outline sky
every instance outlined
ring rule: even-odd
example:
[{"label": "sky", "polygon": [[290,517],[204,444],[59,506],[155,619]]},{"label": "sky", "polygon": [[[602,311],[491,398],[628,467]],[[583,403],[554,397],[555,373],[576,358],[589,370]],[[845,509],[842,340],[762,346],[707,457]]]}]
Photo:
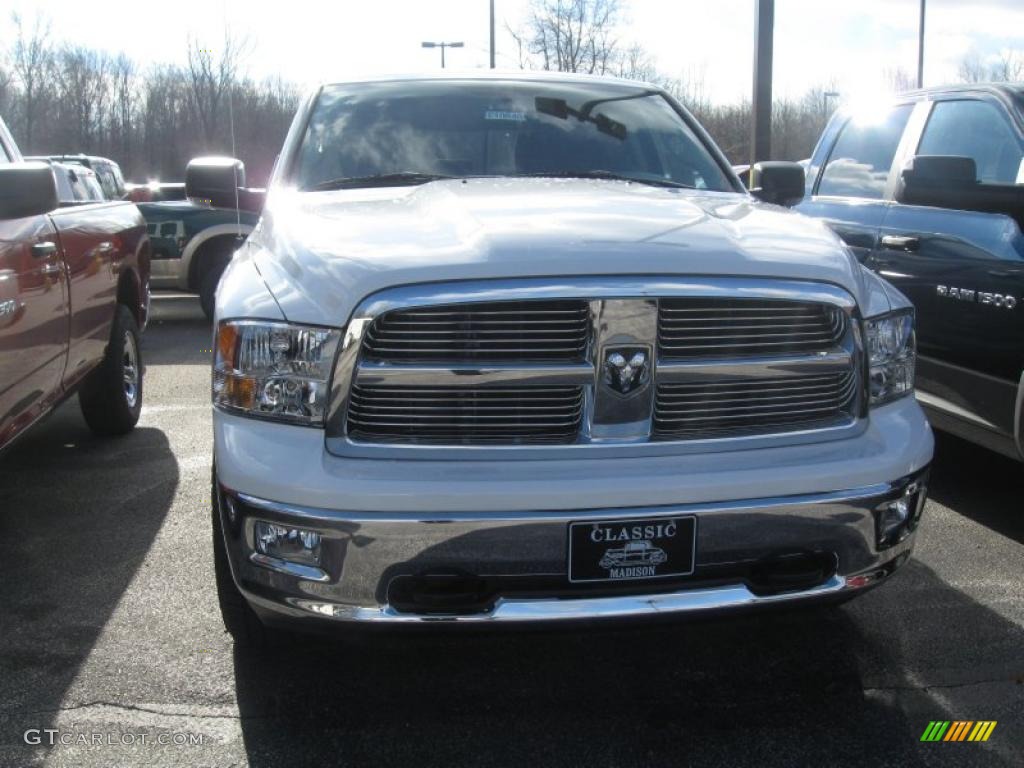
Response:
[{"label": "sky", "polygon": [[[38,12],[50,23],[51,37],[125,53],[140,63],[183,63],[190,35],[214,50],[223,37],[224,25],[250,42],[244,69],[252,77],[279,76],[307,88],[319,82],[367,75],[432,71],[440,66],[440,51],[421,48],[421,41],[463,41],[466,47],[447,52],[448,66],[465,70],[488,65],[488,0],[217,0],[93,0],[9,0],[4,4],[30,22]],[[919,0],[776,0],[774,87],[776,97],[797,97],[814,85],[827,85],[847,101],[869,96],[885,87],[890,72],[900,68],[913,77],[916,73]],[[622,0],[623,21],[616,35],[623,44],[640,43],[666,76],[702,81],[704,94],[715,103],[732,103],[748,97],[751,91],[755,0]],[[927,0],[925,86],[954,80],[962,57],[973,54],[983,61],[1009,50],[1024,51],[1024,0]],[[516,44],[506,28],[520,29],[527,18],[530,0],[497,0],[497,64],[502,68],[518,67]],[[0,20],[0,48],[13,37],[13,25],[6,14]]]}]

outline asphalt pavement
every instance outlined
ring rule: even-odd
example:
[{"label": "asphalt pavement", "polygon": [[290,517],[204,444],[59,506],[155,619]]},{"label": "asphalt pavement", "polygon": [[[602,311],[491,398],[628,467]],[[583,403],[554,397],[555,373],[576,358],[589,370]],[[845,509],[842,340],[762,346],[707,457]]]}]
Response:
[{"label": "asphalt pavement", "polygon": [[[266,654],[239,652],[222,629],[214,591],[209,525],[211,434],[209,403],[210,330],[194,298],[158,295],[143,347],[147,367],[142,420],[133,434],[116,440],[91,436],[73,399],[0,459],[0,766],[216,765],[605,766],[731,765],[1021,766],[1024,760],[1024,467],[955,439],[940,436],[931,492],[914,558],[888,584],[844,606],[630,627],[582,627],[550,631],[380,632],[303,640]],[[919,738],[931,720],[997,721],[986,743],[922,743]]]}]

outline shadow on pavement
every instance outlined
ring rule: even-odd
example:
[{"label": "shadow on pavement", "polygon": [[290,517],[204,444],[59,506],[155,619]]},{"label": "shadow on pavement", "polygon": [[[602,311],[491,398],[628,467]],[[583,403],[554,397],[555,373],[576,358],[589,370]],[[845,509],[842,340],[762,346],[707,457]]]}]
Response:
[{"label": "shadow on pavement", "polygon": [[[235,650],[236,692],[250,764],[429,765],[570,765],[593,766],[718,765],[1012,765],[1004,748],[1014,734],[1004,727],[1002,753],[990,745],[923,745],[918,738],[931,719],[998,719],[999,713],[958,698],[956,684],[934,696],[920,679],[949,679],[980,661],[1006,670],[1024,641],[1022,629],[947,586],[926,567],[912,560],[889,584],[842,608],[821,608],[625,628],[579,628],[546,632],[386,632],[300,640],[295,647],[257,654]],[[915,597],[940,594],[945,610],[915,609]],[[976,644],[949,630],[951,617],[971,628]]]},{"label": "shadow on pavement", "polygon": [[1020,543],[1024,543],[1024,465],[1001,455],[948,434],[936,431],[936,449],[929,490],[929,497],[962,515]]},{"label": "shadow on pavement", "polygon": [[163,431],[142,427],[121,438],[97,438],[87,429],[75,398],[64,404],[49,420],[33,429],[0,460],[0,726],[0,745],[24,747],[23,728],[49,728],[58,707],[145,557],[171,505],[180,474]]}]

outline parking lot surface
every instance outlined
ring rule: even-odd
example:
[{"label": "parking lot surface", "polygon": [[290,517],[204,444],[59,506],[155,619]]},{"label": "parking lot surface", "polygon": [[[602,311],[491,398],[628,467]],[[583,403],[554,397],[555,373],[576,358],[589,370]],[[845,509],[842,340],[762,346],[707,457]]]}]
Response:
[{"label": "parking lot surface", "polygon": [[[960,441],[940,436],[931,492],[914,559],[886,585],[843,607],[627,627],[590,627],[528,632],[388,632],[303,640],[265,654],[237,651],[222,628],[214,591],[209,526],[211,435],[209,407],[210,330],[194,298],[158,294],[144,342],[146,403],[138,429],[124,439],[105,440],[91,436],[73,399],[0,459],[0,765],[439,765],[645,766],[726,765],[1018,766],[1024,764],[1024,483],[1022,466]],[[990,720],[998,723],[986,743],[922,743],[919,738],[932,720]]]}]

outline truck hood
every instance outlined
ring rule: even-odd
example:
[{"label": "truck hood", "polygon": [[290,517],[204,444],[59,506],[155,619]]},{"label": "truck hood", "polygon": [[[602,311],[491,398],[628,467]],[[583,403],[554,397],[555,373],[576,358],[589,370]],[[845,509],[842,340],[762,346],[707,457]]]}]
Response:
[{"label": "truck hood", "polygon": [[261,221],[245,246],[285,316],[293,322],[342,325],[362,299],[382,289],[409,284],[473,279],[595,275],[742,276],[820,281],[846,288],[863,308],[871,291],[878,291],[846,247],[822,223],[774,206],[758,203],[745,195],[662,188],[617,181],[497,178],[441,181],[415,186],[311,193],[282,190],[271,193]]}]

